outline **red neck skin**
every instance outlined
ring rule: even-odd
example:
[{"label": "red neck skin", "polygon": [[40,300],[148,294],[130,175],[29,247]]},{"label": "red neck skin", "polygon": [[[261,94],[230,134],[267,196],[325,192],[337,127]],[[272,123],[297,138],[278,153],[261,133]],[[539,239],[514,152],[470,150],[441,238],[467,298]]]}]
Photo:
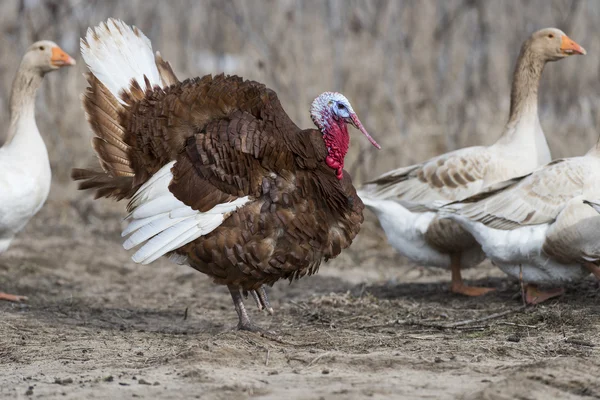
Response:
[{"label": "red neck skin", "polygon": [[324,130],[323,139],[328,150],[328,155],[325,160],[327,165],[331,168],[335,170],[337,179],[342,180],[343,176],[344,158],[348,151],[350,141],[347,124],[344,120],[331,117],[330,116]]}]

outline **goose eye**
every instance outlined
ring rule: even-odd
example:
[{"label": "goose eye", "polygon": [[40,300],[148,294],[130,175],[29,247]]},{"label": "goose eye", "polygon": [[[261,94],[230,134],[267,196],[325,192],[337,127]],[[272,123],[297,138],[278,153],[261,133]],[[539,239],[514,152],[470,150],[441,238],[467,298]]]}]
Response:
[{"label": "goose eye", "polygon": [[39,49],[39,50],[44,51],[45,49],[45,47],[44,46],[40,46]]},{"label": "goose eye", "polygon": [[552,38],[550,39],[554,38],[554,34],[550,33],[549,35],[548,33],[548,38]]}]

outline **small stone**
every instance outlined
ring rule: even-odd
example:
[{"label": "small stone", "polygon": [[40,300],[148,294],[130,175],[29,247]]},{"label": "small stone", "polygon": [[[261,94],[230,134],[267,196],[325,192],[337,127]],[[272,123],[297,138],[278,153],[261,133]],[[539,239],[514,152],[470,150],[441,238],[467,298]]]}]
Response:
[{"label": "small stone", "polygon": [[278,371],[274,370],[273,371],[269,371],[268,374],[269,375],[278,375]]},{"label": "small stone", "polygon": [[441,363],[444,361],[439,357],[435,357],[434,360],[435,363]]},{"label": "small stone", "polygon": [[138,381],[139,384],[147,385],[151,385],[151,383],[145,380],[140,378]]},{"label": "small stone", "polygon": [[124,386],[130,386],[130,384],[125,382],[119,382],[119,385]]},{"label": "small stone", "polygon": [[320,372],[325,375],[326,375],[330,373],[330,370],[328,369],[324,369]]},{"label": "small stone", "polygon": [[512,335],[507,338],[507,341],[516,343],[520,342],[521,338],[520,337],[515,335]]},{"label": "small stone", "polygon": [[161,384],[157,381],[156,380],[153,384],[153,386],[158,386]]},{"label": "small stone", "polygon": [[112,375],[105,377],[103,380],[106,382],[112,382],[114,381],[114,377]]},{"label": "small stone", "polygon": [[29,386],[26,392],[25,393],[26,396],[30,396],[33,395],[33,386]]}]

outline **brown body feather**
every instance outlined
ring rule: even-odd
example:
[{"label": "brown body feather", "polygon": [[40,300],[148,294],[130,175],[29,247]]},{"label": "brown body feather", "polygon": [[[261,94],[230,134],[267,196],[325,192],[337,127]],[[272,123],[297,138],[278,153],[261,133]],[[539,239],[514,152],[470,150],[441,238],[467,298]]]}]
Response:
[{"label": "brown body feather", "polygon": [[104,172],[73,170],[73,180],[83,180],[79,189],[96,189],[96,197],[131,198],[143,183],[167,163],[176,160],[169,189],[177,199],[196,210],[206,211],[219,204],[247,196],[253,201],[231,213],[217,229],[177,249],[175,253],[186,257],[192,267],[214,278],[217,283],[237,286],[250,290],[283,278],[292,279],[316,272],[322,259],[333,258],[350,245],[360,228],[363,206],[346,172],[340,181],[325,163],[327,150],[319,130],[300,130],[287,116],[273,91],[258,83],[231,76],[211,76],[178,82],[169,65],[156,55],[162,81],[171,85],[143,92],[135,82],[128,93],[122,95],[125,106],[112,96],[97,79],[90,75],[84,105],[95,134],[94,146]]}]

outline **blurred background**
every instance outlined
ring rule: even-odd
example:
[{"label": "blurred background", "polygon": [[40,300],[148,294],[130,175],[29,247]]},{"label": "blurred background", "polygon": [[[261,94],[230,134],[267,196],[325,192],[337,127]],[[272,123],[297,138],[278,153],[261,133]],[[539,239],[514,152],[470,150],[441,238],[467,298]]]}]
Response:
[{"label": "blurred background", "polygon": [[51,199],[79,197],[69,179],[70,167],[96,165],[90,145],[91,134],[79,101],[85,84],[82,74],[85,70],[79,51],[79,39],[88,28],[113,16],[140,27],[172,65],[180,78],[224,72],[263,82],[278,93],[284,107],[300,127],[312,127],[308,110],[312,100],[323,91],[336,90],[345,94],[374,138],[384,147],[379,152],[354,131],[347,166],[357,184],[395,167],[411,164],[459,147],[492,143],[501,133],[508,114],[510,78],[522,41],[537,29],[554,25],[586,48],[589,54],[546,65],[540,92],[540,118],[555,157],[581,155],[596,142],[600,120],[600,85],[597,79],[600,65],[600,2],[565,0],[509,0],[503,1],[447,0],[402,1],[398,0],[213,0],[198,1],[128,0],[4,0],[0,2],[0,120],[5,128],[0,131],[0,143],[4,140],[8,120],[8,101],[12,80],[25,49],[37,39],[52,39],[78,60],[78,66],[49,74],[37,100],[37,123],[47,144],[54,175]]}]

